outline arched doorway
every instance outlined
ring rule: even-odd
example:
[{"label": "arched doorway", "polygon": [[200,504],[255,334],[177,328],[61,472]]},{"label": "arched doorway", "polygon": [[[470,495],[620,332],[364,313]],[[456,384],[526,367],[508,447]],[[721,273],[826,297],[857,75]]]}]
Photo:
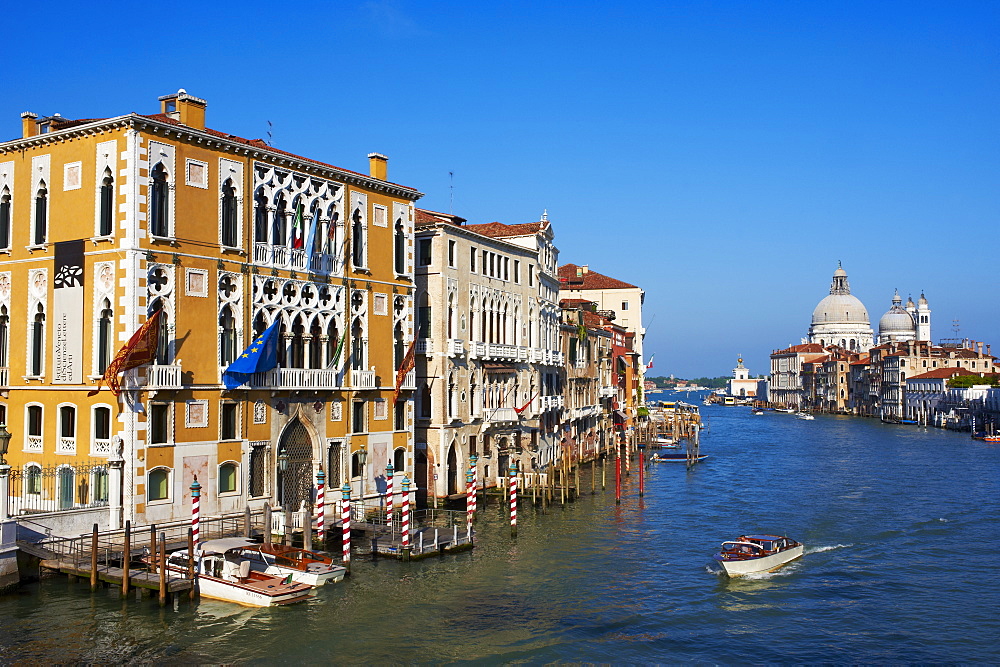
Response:
[{"label": "arched doorway", "polygon": [[447,495],[451,495],[459,493],[457,482],[458,465],[456,449],[454,443],[449,448],[447,460]]},{"label": "arched doorway", "polygon": [[283,452],[288,458],[287,470],[283,473],[279,462],[276,477],[279,504],[284,507],[288,504],[294,511],[298,511],[303,501],[310,505],[312,500],[312,444],[308,431],[302,422],[297,419],[286,428],[279,440],[278,452],[279,458]]}]

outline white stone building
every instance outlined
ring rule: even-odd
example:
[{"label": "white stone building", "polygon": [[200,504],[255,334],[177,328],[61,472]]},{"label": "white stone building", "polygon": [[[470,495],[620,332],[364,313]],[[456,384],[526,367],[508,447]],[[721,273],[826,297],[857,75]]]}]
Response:
[{"label": "white stone building", "polygon": [[417,209],[416,220],[417,348],[417,398],[416,445],[418,457],[427,459],[430,501],[464,493],[471,457],[476,455],[479,486],[494,486],[512,463],[522,467],[532,459],[543,466],[557,457],[559,411],[562,407],[563,357],[559,350],[558,282],[555,273],[558,252],[553,243],[553,232],[548,220],[512,226],[495,222],[471,226],[458,216]]},{"label": "white stone building", "polygon": [[814,310],[807,338],[803,339],[802,343],[816,343],[823,347],[834,345],[853,351],[865,351],[873,345],[873,335],[867,310],[861,301],[851,293],[846,271],[840,265],[834,272],[829,294],[820,301]]}]

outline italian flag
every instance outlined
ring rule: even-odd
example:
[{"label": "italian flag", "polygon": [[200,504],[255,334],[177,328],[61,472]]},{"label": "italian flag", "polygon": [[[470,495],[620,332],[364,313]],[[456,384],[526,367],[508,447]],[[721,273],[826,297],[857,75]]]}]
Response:
[{"label": "italian flag", "polygon": [[303,248],[303,207],[301,203],[297,207],[292,224],[292,247],[295,249],[299,249]]}]

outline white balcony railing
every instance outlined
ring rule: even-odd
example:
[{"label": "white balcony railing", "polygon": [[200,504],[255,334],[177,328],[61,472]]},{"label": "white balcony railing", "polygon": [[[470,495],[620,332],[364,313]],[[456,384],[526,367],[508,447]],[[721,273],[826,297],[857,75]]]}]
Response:
[{"label": "white balcony railing", "polygon": [[485,418],[489,423],[518,422],[518,414],[514,408],[495,408],[485,410]]},{"label": "white balcony railing", "polygon": [[482,342],[476,342],[470,341],[469,350],[469,354],[471,358],[482,358],[486,357],[487,349],[487,344]]},{"label": "white balcony railing", "polygon": [[618,388],[614,386],[602,386],[599,390],[599,396],[602,398],[615,397],[618,393]]},{"label": "white balcony railing", "polygon": [[91,454],[94,455],[109,456],[111,453],[111,439],[94,439],[92,442],[92,447]]},{"label": "white balcony railing", "polygon": [[351,370],[352,387],[356,389],[374,389],[376,386],[376,375],[375,371],[367,370]]},{"label": "white balcony railing", "polygon": [[76,454],[76,441],[75,437],[58,437],[56,444],[56,454]]},{"label": "white balcony railing", "polygon": [[25,451],[28,452],[43,452],[43,441],[41,436],[28,435],[26,438]]},{"label": "white balcony railing", "polygon": [[403,380],[401,387],[402,389],[411,390],[416,390],[416,370],[410,370],[406,375]]},{"label": "white balcony railing", "polygon": [[311,273],[326,274],[334,273],[336,268],[334,256],[326,253],[310,253],[303,249],[291,249],[285,246],[256,243],[254,247],[254,260],[257,264],[279,268],[304,270],[308,269]]},{"label": "white balcony railing", "polygon": [[240,386],[255,389],[319,390],[340,388],[339,371],[334,369],[291,369],[275,369],[265,372],[252,374],[247,382]]},{"label": "white balcony railing", "polygon": [[458,339],[449,339],[447,345],[447,353],[449,357],[460,356],[464,353],[464,340]]},{"label": "white balcony railing", "polygon": [[492,359],[517,360],[517,349],[515,346],[502,344],[490,343],[488,345],[487,356]]},{"label": "white balcony railing", "polygon": [[124,387],[134,389],[144,387],[150,390],[159,390],[180,389],[182,385],[182,370],[180,365],[163,365],[154,364],[127,371],[124,376]]},{"label": "white balcony railing", "polygon": [[434,354],[434,348],[433,339],[427,338],[421,338],[416,340],[415,349],[415,353],[430,356]]}]

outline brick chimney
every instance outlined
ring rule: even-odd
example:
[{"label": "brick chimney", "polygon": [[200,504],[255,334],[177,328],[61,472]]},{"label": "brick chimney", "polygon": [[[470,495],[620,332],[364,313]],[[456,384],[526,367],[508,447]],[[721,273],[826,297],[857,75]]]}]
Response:
[{"label": "brick chimney", "polygon": [[187,94],[184,89],[179,89],[177,93],[157,98],[161,104],[161,113],[191,128],[205,130],[205,112],[207,105],[207,101]]},{"label": "brick chimney", "polygon": [[35,113],[26,111],[21,114],[22,124],[22,138],[29,138],[38,134],[36,121],[38,117]]},{"label": "brick chimney", "polygon": [[373,152],[373,153],[368,154],[369,162],[369,168],[370,176],[383,181],[387,180],[387,165],[388,157],[378,153]]}]

